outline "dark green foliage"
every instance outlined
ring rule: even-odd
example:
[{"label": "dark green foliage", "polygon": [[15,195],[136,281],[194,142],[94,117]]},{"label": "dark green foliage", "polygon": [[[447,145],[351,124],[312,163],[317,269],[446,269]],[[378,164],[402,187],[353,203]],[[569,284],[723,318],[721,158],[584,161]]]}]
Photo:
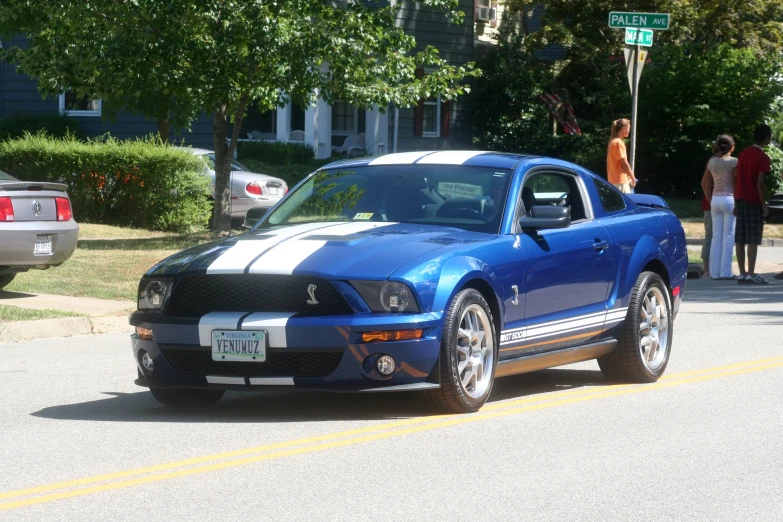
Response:
[{"label": "dark green foliage", "polygon": [[771,160],[771,176],[768,177],[766,185],[768,198],[773,194],[783,191],[783,150],[776,146],[770,145],[765,149]]},{"label": "dark green foliage", "polygon": [[243,161],[247,159],[259,160],[270,164],[281,165],[300,165],[309,164],[313,159],[314,155],[314,151],[312,147],[303,143],[293,142],[276,142],[254,141],[240,143],[238,149],[238,158]]},{"label": "dark green foliage", "polygon": [[152,138],[129,141],[119,141],[112,138],[83,142],[70,137],[54,138],[42,134],[34,135],[27,134],[22,138],[0,142],[0,168],[22,180],[59,182],[67,184],[74,211],[74,216],[77,221],[181,232],[190,232],[205,227],[211,213],[209,180],[204,174],[206,166],[202,159],[185,150],[165,145],[158,139]]},{"label": "dark green foliage", "polygon": [[16,114],[9,117],[0,119],[0,140],[22,137],[27,132],[34,134],[44,130],[49,135],[55,137],[63,137],[69,134],[79,136],[81,131],[78,120],[64,115],[56,114]]}]

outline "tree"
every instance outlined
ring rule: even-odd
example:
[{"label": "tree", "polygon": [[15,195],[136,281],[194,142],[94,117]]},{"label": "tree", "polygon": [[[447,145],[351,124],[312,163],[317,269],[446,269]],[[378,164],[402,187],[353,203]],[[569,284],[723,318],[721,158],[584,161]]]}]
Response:
[{"label": "tree", "polygon": [[[370,2],[334,2],[327,0],[281,0],[273,3],[254,0],[26,0],[5,0],[0,7],[0,29],[24,31],[31,40],[28,49],[16,49],[10,54],[23,72],[38,78],[42,93],[54,93],[70,87],[80,94],[110,99],[120,107],[165,121],[168,116],[175,124],[189,123],[198,113],[212,113],[216,172],[214,231],[229,231],[230,165],[245,112],[252,102],[263,112],[282,105],[289,99],[306,106],[317,97],[346,100],[361,107],[415,104],[418,100],[440,94],[446,101],[469,90],[460,81],[477,73],[471,64],[455,67],[440,58],[435,47],[414,52],[415,39],[394,24],[399,7]],[[456,10],[459,0],[423,0],[429,5],[441,7],[454,23],[462,23],[463,15]],[[434,72],[417,79],[416,67],[432,67]],[[232,122],[230,146],[227,137]]]}]

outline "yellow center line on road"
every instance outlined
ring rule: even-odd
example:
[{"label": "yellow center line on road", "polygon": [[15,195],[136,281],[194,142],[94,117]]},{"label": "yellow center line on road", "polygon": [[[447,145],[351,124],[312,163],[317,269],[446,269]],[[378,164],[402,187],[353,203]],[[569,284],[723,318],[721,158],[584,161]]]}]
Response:
[{"label": "yellow center line on road", "polygon": [[[631,394],[783,367],[783,357],[775,357],[671,375],[654,384],[607,386],[588,391],[575,390],[491,404],[474,415],[444,415],[404,420],[340,432],[189,459],[164,464],[20,490],[0,493],[0,498],[15,498],[144,474],[136,478],[23,499],[0,504],[0,511],[49,502],[148,483],[204,473],[260,462],[410,434],[559,406],[599,399]],[[148,474],[185,466],[196,466],[166,473]],[[267,453],[227,461],[224,459],[261,452]],[[194,465],[217,460],[224,461],[200,466]],[[286,448],[291,448],[284,451],[267,452]]]}]

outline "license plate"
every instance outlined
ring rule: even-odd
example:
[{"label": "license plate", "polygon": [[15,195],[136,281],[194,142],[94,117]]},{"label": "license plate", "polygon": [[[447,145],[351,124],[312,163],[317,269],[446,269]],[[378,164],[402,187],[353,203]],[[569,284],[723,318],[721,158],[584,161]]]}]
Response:
[{"label": "license plate", "polygon": [[33,255],[51,255],[52,251],[52,241],[51,236],[47,235],[45,236],[37,236],[35,241]]},{"label": "license plate", "polygon": [[278,188],[274,187],[268,187],[270,195],[276,195],[280,192],[278,192]]},{"label": "license plate", "polygon": [[218,361],[264,362],[266,357],[266,333],[263,331],[253,331],[215,330],[212,333],[212,360]]}]

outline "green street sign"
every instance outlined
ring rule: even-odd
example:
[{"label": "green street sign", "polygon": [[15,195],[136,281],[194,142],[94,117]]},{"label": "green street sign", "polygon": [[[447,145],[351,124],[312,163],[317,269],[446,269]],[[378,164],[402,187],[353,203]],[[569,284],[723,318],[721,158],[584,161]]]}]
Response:
[{"label": "green street sign", "polygon": [[653,31],[648,29],[625,28],[625,45],[637,45],[647,47],[653,46]]},{"label": "green street sign", "polygon": [[610,12],[609,17],[609,28],[640,28],[658,30],[669,30],[670,15],[662,13],[645,13],[623,12]]}]

